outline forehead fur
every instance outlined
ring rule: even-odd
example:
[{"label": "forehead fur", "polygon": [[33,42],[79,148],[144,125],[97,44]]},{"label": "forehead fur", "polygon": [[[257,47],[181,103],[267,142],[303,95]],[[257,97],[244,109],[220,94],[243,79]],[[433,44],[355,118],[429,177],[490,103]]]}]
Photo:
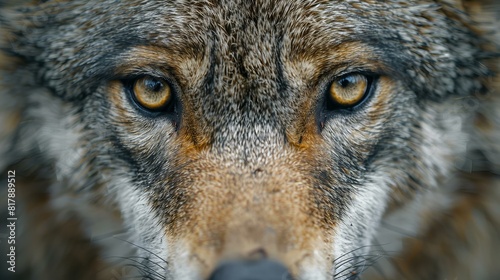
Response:
[{"label": "forehead fur", "polygon": [[[23,58],[37,68],[40,81],[64,96],[89,95],[103,79],[117,74],[116,67],[124,62],[123,52],[138,46],[151,45],[163,47],[174,56],[199,60],[215,52],[220,53],[220,61],[213,61],[225,73],[235,73],[249,78],[266,77],[277,73],[263,73],[261,65],[273,65],[276,60],[303,61],[314,62],[318,72],[332,71],[324,68],[334,62],[337,68],[361,64],[355,58],[368,51],[371,55],[369,59],[377,61],[380,69],[394,74],[412,84],[412,89],[435,96],[472,91],[480,86],[460,77],[469,78],[484,74],[487,70],[480,66],[479,40],[467,27],[471,23],[455,8],[443,3],[420,1],[280,1],[262,0],[254,1],[150,1],[139,5],[132,1],[88,1],[50,2],[33,7],[20,9],[17,13],[4,12],[2,25],[19,37],[12,42],[11,52]],[[342,50],[342,43],[354,42],[364,46],[348,51]],[[158,62],[162,65],[176,64],[176,59]],[[242,62],[243,68],[229,62]],[[65,71],[68,69],[80,69],[80,71]],[[112,13],[112,24],[108,19]]]}]

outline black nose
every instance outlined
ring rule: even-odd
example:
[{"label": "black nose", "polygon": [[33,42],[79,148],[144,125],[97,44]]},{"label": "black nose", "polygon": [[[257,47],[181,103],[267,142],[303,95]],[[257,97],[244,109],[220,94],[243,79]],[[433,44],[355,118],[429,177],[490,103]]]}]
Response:
[{"label": "black nose", "polygon": [[281,264],[277,262],[269,260],[258,260],[254,261],[233,261],[224,263],[218,267],[210,277],[209,280],[292,280],[292,279],[286,268]]}]

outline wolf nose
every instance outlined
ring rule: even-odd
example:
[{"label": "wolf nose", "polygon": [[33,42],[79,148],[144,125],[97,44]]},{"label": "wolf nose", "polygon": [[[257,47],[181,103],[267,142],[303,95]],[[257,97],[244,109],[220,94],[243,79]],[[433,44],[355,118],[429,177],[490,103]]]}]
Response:
[{"label": "wolf nose", "polygon": [[292,279],[287,269],[280,263],[273,261],[263,259],[265,260],[239,261],[226,262],[219,266],[209,278],[208,280],[292,280]]}]

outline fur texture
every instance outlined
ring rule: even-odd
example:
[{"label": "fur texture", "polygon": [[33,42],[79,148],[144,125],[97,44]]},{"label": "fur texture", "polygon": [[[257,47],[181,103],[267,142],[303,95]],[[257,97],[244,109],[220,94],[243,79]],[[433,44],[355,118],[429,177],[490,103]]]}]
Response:
[{"label": "fur texture", "polygon": [[[21,6],[5,4],[1,11],[0,98],[0,170],[16,170],[19,211],[18,279],[117,279],[125,277],[182,280],[206,279],[223,260],[270,258],[283,263],[297,280],[356,279],[494,279],[500,276],[498,265],[500,218],[500,127],[497,35],[499,8],[489,1],[436,0],[258,1],[137,1],[44,1]],[[131,97],[130,82],[147,75],[166,81],[174,95],[172,112],[158,114],[145,111]],[[367,99],[353,109],[332,109],[325,105],[329,86],[335,79],[354,72],[371,78]]]}]

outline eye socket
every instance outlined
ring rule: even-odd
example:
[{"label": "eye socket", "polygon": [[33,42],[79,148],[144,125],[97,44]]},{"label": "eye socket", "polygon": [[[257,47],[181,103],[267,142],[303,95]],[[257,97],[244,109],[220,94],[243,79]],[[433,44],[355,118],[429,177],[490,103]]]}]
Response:
[{"label": "eye socket", "polygon": [[162,109],[167,107],[171,102],[173,98],[172,90],[169,84],[165,81],[161,79],[150,76],[144,76],[134,80],[132,86],[132,90],[133,96],[136,102],[146,110],[154,111],[158,111]]},{"label": "eye socket", "polygon": [[362,102],[368,94],[370,89],[371,79],[367,76],[360,74],[357,73],[353,74],[348,74],[338,78],[331,83],[328,93],[329,97],[329,102],[327,102],[327,109],[331,110],[336,109],[341,109],[350,108],[355,106]]}]

